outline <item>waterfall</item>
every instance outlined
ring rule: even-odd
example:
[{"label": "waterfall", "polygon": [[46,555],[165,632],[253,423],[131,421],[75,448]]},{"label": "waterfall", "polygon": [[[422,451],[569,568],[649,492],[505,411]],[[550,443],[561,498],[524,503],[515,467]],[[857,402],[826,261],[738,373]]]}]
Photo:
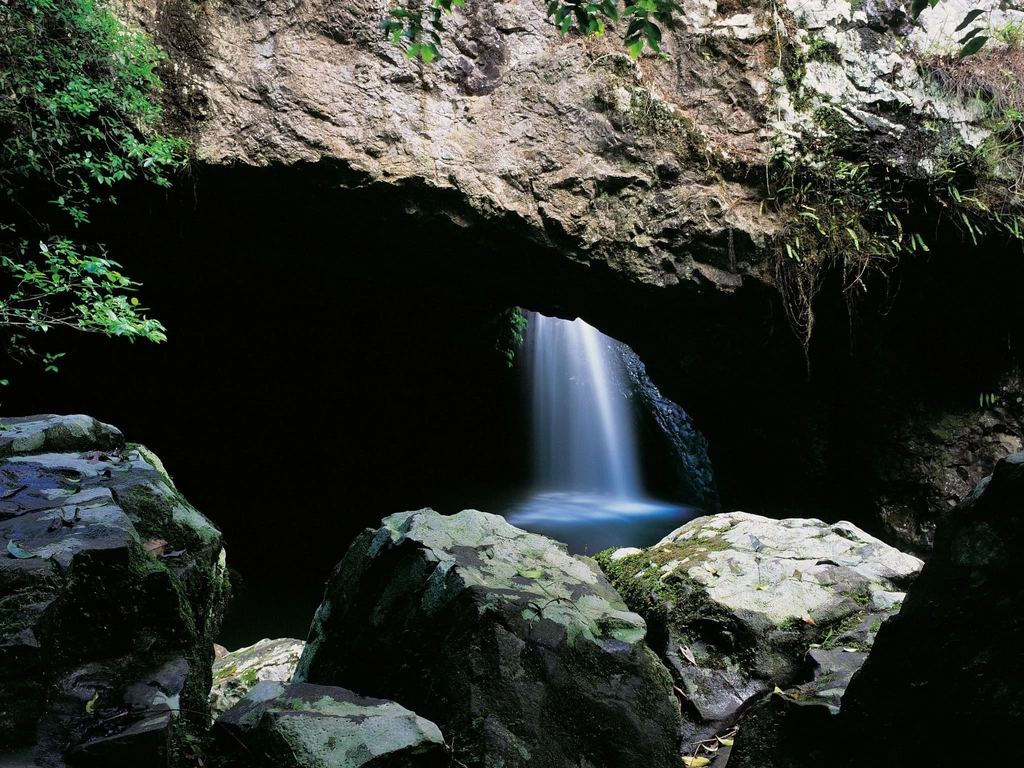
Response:
[{"label": "waterfall", "polygon": [[526,352],[532,408],[533,456],[535,495],[506,512],[511,524],[567,542],[571,552],[592,554],[611,546],[649,546],[700,512],[697,508],[664,503],[645,498],[634,421],[634,384],[623,360],[622,345],[581,320],[568,321],[528,312]]},{"label": "waterfall", "polygon": [[622,499],[641,497],[640,473],[631,411],[621,389],[625,374],[622,362],[610,339],[579,318],[572,322],[531,313],[527,338],[527,358],[531,367],[534,453],[534,474],[539,487],[547,491],[570,491],[604,493]]}]

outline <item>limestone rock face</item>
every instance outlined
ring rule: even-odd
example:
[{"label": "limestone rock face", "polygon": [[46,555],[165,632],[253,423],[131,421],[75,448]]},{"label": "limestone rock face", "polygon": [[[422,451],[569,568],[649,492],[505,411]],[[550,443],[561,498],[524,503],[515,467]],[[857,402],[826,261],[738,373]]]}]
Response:
[{"label": "limestone rock face", "polygon": [[213,684],[210,694],[210,707],[213,718],[223,714],[245,696],[247,692],[257,684],[265,681],[290,682],[305,645],[303,641],[287,638],[275,639],[264,639],[253,645],[224,654],[215,660],[213,666]]},{"label": "limestone rock face", "polygon": [[437,722],[447,736],[456,740],[455,758],[478,766],[592,766],[604,768],[651,768],[678,765],[677,732],[679,714],[666,670],[644,643],[646,628],[642,619],[628,610],[591,560],[569,556],[555,541],[514,528],[499,517],[469,509],[447,518],[429,509],[386,517],[381,528],[358,537],[333,573],[294,679],[348,687],[362,694],[390,698]]},{"label": "limestone rock face", "polygon": [[[179,495],[158,459],[142,446],[127,446],[117,429],[84,416],[38,416],[0,419],[0,542],[7,547],[0,556],[0,747],[37,744],[37,758],[56,762],[67,748],[81,764],[120,765],[117,755],[138,752],[143,741],[154,750],[141,752],[157,767],[169,759],[171,712],[205,710],[212,648],[228,588],[221,533]],[[100,720],[117,714],[118,729],[99,729]]]},{"label": "limestone rock face", "polygon": [[214,729],[228,765],[252,766],[256,768],[328,768],[335,766],[378,768],[397,766],[404,768],[441,768],[450,764],[441,734],[436,725],[391,701],[360,697],[342,688],[301,683],[285,684],[274,681],[263,681],[253,687],[241,701],[218,719]]},{"label": "limestone rock face", "polygon": [[[662,45],[672,61],[630,61],[615,30],[604,41],[559,35],[544,15],[546,4],[527,0],[471,2],[447,19],[444,57],[428,67],[407,60],[379,28],[388,4],[361,0],[267,3],[208,3],[202,13],[187,14],[136,0],[129,14],[151,28],[176,60],[170,98],[181,106],[199,156],[211,164],[289,165],[314,162],[330,166],[329,183],[344,186],[423,186],[453,193],[415,202],[422,212],[452,215],[465,226],[478,218],[501,220],[535,241],[555,246],[573,261],[602,262],[635,282],[663,286],[690,281],[731,291],[743,283],[738,261],[754,260],[781,226],[760,204],[759,170],[776,151],[806,151],[841,134],[912,176],[928,175],[955,140],[976,148],[987,135],[978,110],[936,92],[919,74],[913,50],[905,45],[912,28],[901,5],[893,2],[731,3],[690,2]],[[957,2],[926,11],[927,29],[916,36],[922,48],[939,53],[951,47],[946,23],[964,16]],[[1022,16],[989,4],[998,21],[1013,22]]]},{"label": "limestone rock face", "polygon": [[[840,717],[844,738],[856,739],[864,736],[894,764],[949,764],[949,747],[971,734],[992,733],[1018,734],[1024,712],[1024,660],[1020,653],[1024,611],[1024,592],[1020,575],[1024,537],[1024,454],[1018,453],[999,461],[993,474],[978,484],[971,495],[938,524],[933,554],[907,596],[899,616],[882,628],[870,658],[848,689]],[[986,751],[995,764],[1014,765],[1024,760],[1024,745],[1017,737],[994,740]],[[849,755],[839,755],[830,764],[853,764]]]},{"label": "limestone rock face", "polygon": [[665,659],[685,696],[683,736],[690,744],[730,726],[750,703],[776,687],[785,688],[812,679],[805,659],[809,651],[819,651],[820,700],[835,707],[850,674],[839,680],[840,665],[829,652],[864,654],[880,626],[922,566],[922,562],[891,547],[846,522],[829,525],[814,519],[774,520],[738,511],[694,519],[648,550],[600,558],[613,583],[633,609],[644,615],[660,644],[653,646]]}]

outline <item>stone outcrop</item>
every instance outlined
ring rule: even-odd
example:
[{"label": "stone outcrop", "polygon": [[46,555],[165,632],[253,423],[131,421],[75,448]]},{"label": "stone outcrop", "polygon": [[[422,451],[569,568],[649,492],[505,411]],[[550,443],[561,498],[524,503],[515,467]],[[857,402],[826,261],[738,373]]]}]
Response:
[{"label": "stone outcrop", "polygon": [[[758,179],[745,176],[783,150],[799,155],[841,135],[870,148],[912,178],[938,171],[954,140],[976,148],[989,134],[977,109],[934,91],[917,70],[914,50],[950,51],[942,25],[964,15],[959,3],[944,3],[924,15],[925,29],[916,32],[901,4],[885,0],[863,4],[802,2],[718,4],[687,3],[686,12],[665,36],[664,49],[673,63],[628,59],[615,32],[605,41],[558,35],[540,3],[524,0],[495,3],[470,2],[447,20],[444,57],[429,67],[408,61],[379,29],[384,6],[363,0],[287,2],[268,10],[263,3],[209,4],[188,23],[171,3],[164,10],[139,2],[132,12],[177,56],[175,99],[191,101],[188,117],[199,157],[209,164],[331,164],[338,185],[428,186],[455,194],[417,201],[422,210],[457,215],[465,226],[478,219],[499,219],[526,237],[555,246],[573,260],[602,263],[638,282],[664,286],[689,281],[730,290],[742,285],[741,261],[757,258],[784,223],[765,212]],[[1021,20],[1018,11],[990,11],[992,27]]]},{"label": "stone outcrop", "polygon": [[883,489],[878,498],[878,516],[892,537],[920,551],[930,551],[934,540],[936,524],[988,474],[1000,459],[1024,449],[1024,389],[1019,374],[1005,377],[992,391],[979,393],[978,399],[992,398],[990,402],[963,404],[959,407],[894,414],[889,428],[872,455],[872,465]]},{"label": "stone outcrop", "polygon": [[213,680],[210,695],[211,715],[215,718],[234,706],[258,683],[267,681],[280,682],[290,682],[305,645],[304,641],[288,638],[264,639],[250,646],[226,653],[215,659],[212,670]]},{"label": "stone outcrop", "polygon": [[667,672],[643,641],[647,630],[642,619],[628,610],[591,560],[569,556],[555,541],[511,527],[499,517],[470,509],[446,518],[429,509],[386,517],[381,528],[358,537],[331,576],[294,680],[349,687],[360,694],[389,698],[436,722],[455,745],[454,757],[468,765],[553,767],[585,764],[602,768],[658,768],[678,765],[677,734],[679,714]]},{"label": "stone outcrop", "polygon": [[441,733],[436,725],[391,701],[360,697],[342,688],[298,683],[263,681],[254,686],[240,702],[218,719],[214,729],[225,765],[249,768],[328,768],[332,766],[379,768],[398,766],[405,768],[443,768],[450,764]]},{"label": "stone outcrop", "polygon": [[855,664],[843,673],[847,661],[862,662],[880,625],[891,615],[923,564],[844,522],[829,525],[814,519],[773,520],[739,511],[699,518],[683,526],[649,549],[602,553],[600,561],[629,606],[648,619],[653,648],[667,661],[683,698],[683,736],[689,747],[731,727],[749,705],[775,689],[811,682],[817,666],[817,684],[804,688],[804,699],[818,700],[826,713],[836,707]]},{"label": "stone outcrop", "polygon": [[[1019,651],[1023,628],[1024,592],[1020,576],[1021,552],[1024,545],[1024,454],[1018,453],[999,461],[992,475],[978,484],[971,495],[938,524],[933,554],[907,596],[899,616],[881,628],[873,652],[848,689],[839,719],[844,744],[864,737],[893,764],[951,764],[951,753],[978,738],[985,746],[987,758],[995,764],[1012,765],[1024,760],[1024,744],[1017,738],[1024,713],[1024,661]],[[830,764],[853,765],[852,755],[839,753]]]},{"label": "stone outcrop", "polygon": [[0,557],[0,747],[34,746],[35,758],[50,766],[62,766],[62,754],[82,765],[167,765],[171,752],[171,723],[181,712],[199,728],[205,727],[212,646],[228,591],[224,551],[219,531],[178,493],[159,460],[144,447],[126,445],[120,431],[86,416],[36,416],[0,420],[0,542],[7,546]]}]

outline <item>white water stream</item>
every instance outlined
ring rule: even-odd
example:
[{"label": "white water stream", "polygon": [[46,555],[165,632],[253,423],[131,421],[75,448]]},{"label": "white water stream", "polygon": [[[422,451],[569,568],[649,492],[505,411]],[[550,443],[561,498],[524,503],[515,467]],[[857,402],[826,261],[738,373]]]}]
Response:
[{"label": "white water stream", "polygon": [[568,321],[529,312],[525,354],[530,369],[535,495],[505,515],[511,524],[567,542],[572,552],[593,554],[610,546],[649,546],[694,515],[697,510],[653,501],[644,496],[632,406],[628,397],[630,383],[614,341],[580,319]]}]

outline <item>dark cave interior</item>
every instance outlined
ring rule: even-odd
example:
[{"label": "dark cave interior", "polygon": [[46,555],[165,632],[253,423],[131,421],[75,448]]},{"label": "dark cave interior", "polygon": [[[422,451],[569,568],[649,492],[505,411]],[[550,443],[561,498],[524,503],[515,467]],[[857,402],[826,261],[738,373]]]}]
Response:
[{"label": "dark cave interior", "polygon": [[904,408],[974,400],[1018,361],[1023,259],[1004,247],[968,248],[959,238],[945,238],[949,249],[897,265],[890,281],[850,319],[840,285],[826,286],[819,299],[810,375],[774,292],[751,279],[733,296],[692,284],[669,288],[631,285],[604,266],[566,260],[502,222],[455,224],[445,216],[445,195],[414,188],[338,189],[328,169],[200,168],[172,193],[131,190],[94,225],[128,275],[144,283],[140,298],[168,326],[170,342],[158,345],[68,335],[54,345],[70,352],[55,375],[28,365],[14,372],[2,402],[5,415],[87,412],[161,455],[182,493],[224,530],[229,557],[246,585],[222,640],[231,647],[266,637],[301,634],[321,596],[320,586],[357,531],[394,512],[429,506],[448,513],[470,506],[491,512],[529,473],[527,424],[520,370],[508,367],[494,347],[498,321],[508,307],[517,305],[565,317],[579,316],[636,349],[662,393],[682,404],[707,437],[724,508],[776,515],[850,519],[872,530],[866,461],[888,418]]}]

